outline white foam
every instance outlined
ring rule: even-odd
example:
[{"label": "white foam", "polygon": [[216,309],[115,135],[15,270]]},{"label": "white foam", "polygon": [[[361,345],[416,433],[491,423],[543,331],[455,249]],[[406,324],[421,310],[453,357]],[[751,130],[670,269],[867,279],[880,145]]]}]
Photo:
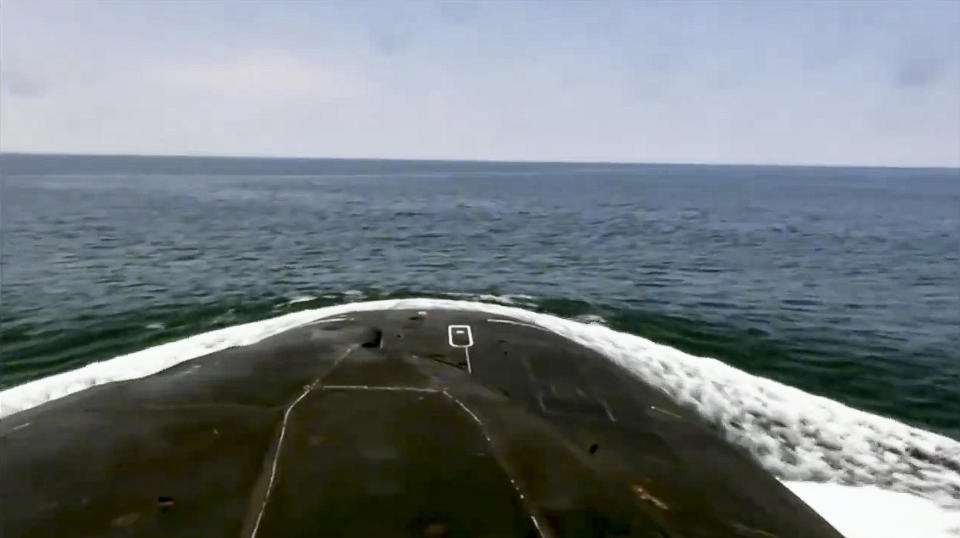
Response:
[{"label": "white foam", "polygon": [[401,308],[419,310],[442,309],[470,309],[513,318],[538,325],[602,353],[632,373],[690,407],[723,432],[726,438],[748,450],[768,471],[785,481],[833,482],[853,486],[875,486],[881,489],[913,494],[948,510],[960,510],[960,444],[956,441],[789,387],[771,380],[754,376],[712,359],[693,356],[633,335],[620,333],[598,324],[589,325],[507,306],[438,299],[403,299],[348,304],[298,312],[267,320],[222,329],[127,355],[28,383],[0,392],[0,418],[95,385],[149,375],[184,361],[228,347],[252,344],[269,336],[314,320],[355,311]]},{"label": "white foam", "polygon": [[485,303],[494,303],[502,305],[515,306],[533,306],[534,297],[522,294],[509,294],[505,295],[483,294],[459,292],[443,292],[442,295],[459,298],[458,299],[464,301],[479,301]]},{"label": "white foam", "polygon": [[287,302],[286,305],[291,305],[311,301],[316,299],[316,297],[307,295],[302,295],[304,296],[299,296],[295,297]]},{"label": "white foam", "polygon": [[601,316],[596,314],[583,314],[572,319],[578,322],[586,324],[605,325],[607,324],[606,320]]},{"label": "white foam", "polygon": [[960,536],[960,512],[944,510],[931,501],[910,494],[889,491],[873,486],[848,486],[826,483],[800,482],[785,482],[784,484],[847,538],[902,538],[906,537],[949,538]]},{"label": "white foam", "polygon": [[[89,364],[78,369],[32,381],[0,392],[0,418],[82,390],[94,386],[115,381],[134,379],[150,375],[190,359],[230,347],[252,344],[272,335],[317,319],[317,311],[303,311],[267,320],[234,326],[197,335],[108,360]],[[338,307],[343,312],[346,308]]]}]

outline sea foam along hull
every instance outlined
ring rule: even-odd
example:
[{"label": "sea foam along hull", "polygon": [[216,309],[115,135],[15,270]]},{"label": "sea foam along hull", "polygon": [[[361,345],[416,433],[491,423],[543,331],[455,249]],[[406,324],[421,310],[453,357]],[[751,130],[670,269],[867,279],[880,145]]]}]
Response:
[{"label": "sea foam along hull", "polygon": [[652,387],[628,375],[601,356],[541,328],[479,312],[386,310],[358,313],[317,321],[248,346],[228,349],[184,362],[147,378],[101,385],[0,420],[0,504],[0,535],[7,536],[436,536],[620,536],[839,537],[835,530],[746,455],[720,438],[695,416]]}]

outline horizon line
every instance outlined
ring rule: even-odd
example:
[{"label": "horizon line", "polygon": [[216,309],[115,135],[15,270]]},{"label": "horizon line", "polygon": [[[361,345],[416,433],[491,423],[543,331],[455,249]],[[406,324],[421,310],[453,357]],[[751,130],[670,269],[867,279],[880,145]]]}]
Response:
[{"label": "horizon line", "polygon": [[455,163],[524,164],[608,165],[617,166],[721,166],[766,167],[823,168],[917,169],[931,169],[960,170],[960,165],[912,165],[866,164],[780,163],[707,162],[645,161],[614,161],[507,159],[430,158],[426,157],[353,157],[331,156],[322,157],[312,156],[203,154],[153,153],[72,153],[21,151],[0,151],[0,155],[44,157],[109,157],[231,159],[330,161],[335,160],[422,162]]}]

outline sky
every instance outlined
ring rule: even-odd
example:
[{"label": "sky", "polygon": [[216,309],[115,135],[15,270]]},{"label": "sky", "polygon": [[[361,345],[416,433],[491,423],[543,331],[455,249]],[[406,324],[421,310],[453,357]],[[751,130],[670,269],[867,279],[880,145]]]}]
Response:
[{"label": "sky", "polygon": [[960,166],[960,1],[912,2],[495,2],[360,2],[152,0],[80,1],[0,0],[0,151],[13,152],[407,158],[510,160],[926,166]]}]

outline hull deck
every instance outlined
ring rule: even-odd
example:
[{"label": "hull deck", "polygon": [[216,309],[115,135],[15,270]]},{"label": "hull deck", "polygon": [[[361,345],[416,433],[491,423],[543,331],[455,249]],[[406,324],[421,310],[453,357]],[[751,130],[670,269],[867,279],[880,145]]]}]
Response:
[{"label": "hull deck", "polygon": [[538,327],[478,312],[390,310],[358,313],[314,322],[245,347],[232,348],[191,360],[146,378],[101,385],[0,420],[0,536],[194,536],[198,537],[393,536],[447,536],[840,537],[834,529],[741,451],[724,441],[695,415],[594,352]]}]

